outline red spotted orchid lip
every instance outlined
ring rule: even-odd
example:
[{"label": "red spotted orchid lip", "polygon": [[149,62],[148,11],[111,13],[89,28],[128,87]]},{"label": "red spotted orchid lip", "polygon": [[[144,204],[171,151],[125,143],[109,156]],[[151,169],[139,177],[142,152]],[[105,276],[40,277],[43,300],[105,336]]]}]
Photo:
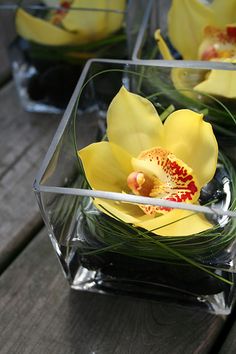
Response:
[{"label": "red spotted orchid lip", "polygon": [[215,59],[230,58],[234,57],[236,53],[236,25],[228,25],[223,29],[212,26],[207,26],[204,30],[204,38],[199,49],[199,56],[201,60],[208,60]]},{"label": "red spotted orchid lip", "polygon": [[[141,196],[161,198],[166,200],[178,202],[192,202],[196,201],[199,195],[199,186],[191,168],[172,153],[165,149],[160,147],[157,147],[141,152],[137,159],[133,159],[133,167],[136,169],[127,177],[127,185],[132,190],[133,194]],[[163,207],[147,205],[138,205],[146,215],[154,215],[157,213],[164,213],[169,211],[172,209]]]}]

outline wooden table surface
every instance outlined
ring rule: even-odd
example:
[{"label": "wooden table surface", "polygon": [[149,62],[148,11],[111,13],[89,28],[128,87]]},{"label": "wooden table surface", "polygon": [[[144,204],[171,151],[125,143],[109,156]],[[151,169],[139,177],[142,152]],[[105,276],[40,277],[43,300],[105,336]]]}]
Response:
[{"label": "wooden table surface", "polygon": [[6,42],[10,40],[5,36],[3,42],[4,18],[0,16],[0,56],[1,60],[0,73],[0,169],[0,267],[2,274],[0,281],[0,353],[64,354],[69,353],[95,354],[182,353],[228,353],[236,353],[236,336],[235,309],[229,317],[212,315],[202,312],[189,310],[170,305],[127,297],[101,295],[71,290],[64,278],[40,216],[32,190],[33,180],[60,120],[61,116],[33,114],[25,112],[21,107],[10,73],[10,68],[6,52]]}]

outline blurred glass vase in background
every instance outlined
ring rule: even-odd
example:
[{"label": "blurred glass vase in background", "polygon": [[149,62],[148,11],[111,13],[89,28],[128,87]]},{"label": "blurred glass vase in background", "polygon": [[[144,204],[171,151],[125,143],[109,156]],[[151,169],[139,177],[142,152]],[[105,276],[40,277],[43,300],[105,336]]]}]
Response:
[{"label": "blurred glass vase in background", "polygon": [[133,43],[142,15],[142,6],[135,6],[136,1],[127,0],[70,0],[66,1],[44,0],[38,3],[22,1],[16,9],[15,22],[17,37],[10,47],[10,55],[15,82],[23,107],[28,111],[55,113],[64,111],[72,94],[85,63],[88,59],[101,57],[106,58],[117,58],[126,59],[130,57]]},{"label": "blurred glass vase in background", "polygon": [[[197,92],[204,95],[203,99],[207,104],[207,97],[212,95],[219,98],[225,104],[230,105],[235,113],[236,107],[236,73],[235,69],[236,53],[236,28],[235,23],[236,17],[235,13],[236,1],[232,0],[224,2],[216,0],[159,0],[153,1],[151,0],[148,5],[148,9],[139,31],[133,54],[133,59],[151,61],[155,60],[178,61],[179,69],[173,69],[171,77],[174,85],[184,96],[193,97],[192,92]],[[192,66],[196,68],[204,68],[205,70],[191,71]]]}]

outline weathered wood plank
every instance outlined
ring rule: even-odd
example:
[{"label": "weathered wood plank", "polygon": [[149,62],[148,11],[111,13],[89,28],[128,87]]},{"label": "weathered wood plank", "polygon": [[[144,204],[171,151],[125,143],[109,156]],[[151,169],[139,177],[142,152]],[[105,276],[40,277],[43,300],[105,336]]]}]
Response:
[{"label": "weathered wood plank", "polygon": [[[219,352],[219,354],[235,354],[236,352],[236,332],[235,313],[235,309],[233,315],[232,313],[231,319],[228,324],[228,327],[229,333],[227,333],[226,339],[224,343]],[[234,324],[233,325],[231,329],[232,320]]]},{"label": "weathered wood plank", "polygon": [[41,223],[39,212],[32,190],[32,184],[38,168],[48,148],[49,144],[61,117],[51,115],[29,114],[22,109],[16,93],[14,85],[12,83],[1,89],[0,94],[0,143],[1,147],[0,152],[0,221],[0,270],[7,264],[12,256],[17,253],[17,250],[25,244],[33,231],[38,228]]},{"label": "weathered wood plank", "polygon": [[224,323],[223,317],[219,317],[201,312],[182,309],[169,305],[150,302],[139,299],[94,294],[70,290],[62,274],[51,246],[47,238],[45,229],[43,230],[11,265],[4,273],[0,281],[0,296],[1,328],[0,333],[1,353],[65,354],[70,353],[100,353],[104,354],[147,353],[208,353]]}]

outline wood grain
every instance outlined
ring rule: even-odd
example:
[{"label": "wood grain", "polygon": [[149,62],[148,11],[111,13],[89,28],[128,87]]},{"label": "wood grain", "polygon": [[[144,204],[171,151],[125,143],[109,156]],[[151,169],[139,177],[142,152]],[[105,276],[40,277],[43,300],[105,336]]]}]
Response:
[{"label": "wood grain", "polygon": [[219,351],[219,354],[235,354],[236,352],[236,331],[235,314],[236,309],[235,308],[233,312],[231,315],[230,321],[228,321],[227,331],[225,331],[225,335],[226,339],[223,344]]},{"label": "wood grain", "polygon": [[22,109],[16,93],[15,86],[11,83],[0,90],[0,193],[0,268],[1,270],[27,241],[32,235],[35,229],[42,225],[41,219],[32,190],[32,186],[35,175],[44,156],[61,117],[50,115],[31,114],[26,112]]},{"label": "wood grain", "polygon": [[197,311],[193,311],[139,299],[123,297],[102,295],[70,290],[64,278],[44,229],[30,244],[4,273],[0,281],[0,296],[1,328],[0,333],[1,353],[67,354],[72,353],[121,354],[136,353],[169,353],[208,353],[224,323],[223,318]]}]

